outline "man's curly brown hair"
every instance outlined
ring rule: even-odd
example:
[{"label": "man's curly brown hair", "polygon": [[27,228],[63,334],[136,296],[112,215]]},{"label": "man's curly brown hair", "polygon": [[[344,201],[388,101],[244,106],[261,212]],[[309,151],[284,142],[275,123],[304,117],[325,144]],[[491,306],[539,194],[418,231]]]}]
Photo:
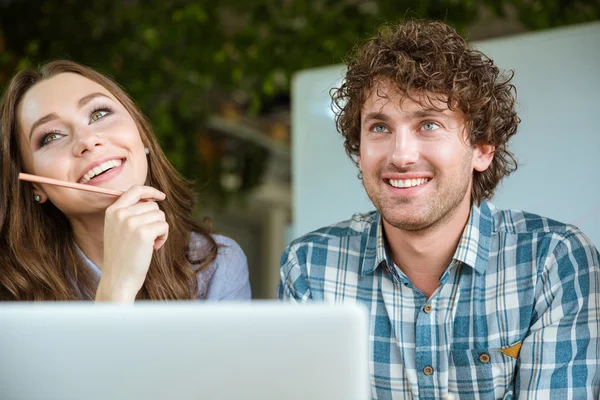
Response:
[{"label": "man's curly brown hair", "polygon": [[517,168],[517,161],[507,147],[508,140],[516,133],[520,120],[515,111],[516,88],[510,83],[513,76],[512,71],[505,77],[492,60],[479,51],[472,48],[453,28],[442,22],[434,21],[411,20],[397,25],[386,25],[370,40],[356,48],[350,57],[344,81],[340,87],[333,89],[331,93],[336,114],[337,130],[344,136],[346,153],[356,163],[360,145],[361,123],[361,110],[366,100],[379,82],[392,81],[403,95],[419,102],[414,94],[425,93],[430,96],[425,106],[434,108],[433,101],[442,98],[450,110],[458,110],[463,113],[470,146],[489,144],[495,145],[495,152],[491,165],[483,172],[474,171],[472,193],[472,200],[478,203],[491,197],[498,183]]}]

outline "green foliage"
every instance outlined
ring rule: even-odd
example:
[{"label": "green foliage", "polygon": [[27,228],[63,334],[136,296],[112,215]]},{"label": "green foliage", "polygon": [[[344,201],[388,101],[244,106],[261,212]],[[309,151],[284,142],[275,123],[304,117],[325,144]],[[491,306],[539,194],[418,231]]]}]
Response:
[{"label": "green foliage", "polygon": [[526,27],[532,30],[545,29],[566,25],[586,22],[600,19],[600,0],[513,0],[509,1],[497,0],[489,1],[490,4],[500,17],[504,15],[506,5],[508,4],[516,10],[520,22]]},{"label": "green foliage", "polygon": [[[291,75],[297,70],[339,63],[357,41],[372,35],[378,25],[406,17],[443,19],[463,33],[483,6],[474,0],[382,0],[378,1],[300,0],[197,0],[38,0],[4,0],[0,5],[0,88],[17,69],[56,58],[68,58],[91,66],[115,78],[137,102],[152,122],[166,153],[175,166],[188,177],[206,179],[207,165],[199,162],[196,140],[205,116],[226,97],[236,99],[250,115],[258,113],[276,96],[289,93]],[[485,0],[484,5],[502,16],[507,7],[513,7],[526,27],[538,29],[600,18],[599,1],[557,0]]]}]

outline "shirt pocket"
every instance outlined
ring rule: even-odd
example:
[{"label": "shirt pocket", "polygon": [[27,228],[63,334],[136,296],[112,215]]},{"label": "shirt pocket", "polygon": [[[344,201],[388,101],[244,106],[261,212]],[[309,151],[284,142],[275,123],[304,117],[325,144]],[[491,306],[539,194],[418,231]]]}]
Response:
[{"label": "shirt pocket", "polygon": [[493,348],[473,348],[467,349],[453,348],[450,353],[450,360],[448,374],[448,388],[450,393],[457,394],[459,399],[499,399],[508,400],[513,398],[514,390],[514,378],[516,363],[516,359],[500,352],[500,348]]}]

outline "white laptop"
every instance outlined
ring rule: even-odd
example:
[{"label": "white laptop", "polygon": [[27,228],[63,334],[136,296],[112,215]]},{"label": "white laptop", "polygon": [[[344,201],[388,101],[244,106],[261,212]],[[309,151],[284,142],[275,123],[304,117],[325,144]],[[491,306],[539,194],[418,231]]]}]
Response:
[{"label": "white laptop", "polygon": [[335,400],[364,400],[369,398],[366,311],[358,306],[336,306],[320,304],[298,305],[272,302],[224,303],[147,303],[128,306],[73,303],[0,303],[0,400],[42,400],[46,399],[75,400],[182,400],[191,399],[214,400]]}]

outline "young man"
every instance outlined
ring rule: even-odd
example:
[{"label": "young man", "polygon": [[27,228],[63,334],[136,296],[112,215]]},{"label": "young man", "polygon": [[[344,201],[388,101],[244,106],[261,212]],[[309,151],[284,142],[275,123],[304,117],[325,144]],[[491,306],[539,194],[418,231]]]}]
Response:
[{"label": "young man", "polygon": [[365,190],[378,211],[354,215],[352,219],[305,235],[292,243],[282,257],[279,297],[296,301],[360,302],[370,310],[370,370],[373,399],[438,399],[449,397],[486,399],[509,398],[556,398],[597,399],[599,395],[600,256],[592,244],[576,227],[520,211],[499,210],[487,201],[502,178],[516,169],[516,162],[506,145],[516,132],[519,121],[514,109],[514,88],[489,58],[469,46],[451,27],[439,22],[410,21],[392,28],[386,26],[377,36],[358,49],[349,64],[344,84],[332,94],[338,107],[337,126],[344,137],[346,151],[359,168]]}]

